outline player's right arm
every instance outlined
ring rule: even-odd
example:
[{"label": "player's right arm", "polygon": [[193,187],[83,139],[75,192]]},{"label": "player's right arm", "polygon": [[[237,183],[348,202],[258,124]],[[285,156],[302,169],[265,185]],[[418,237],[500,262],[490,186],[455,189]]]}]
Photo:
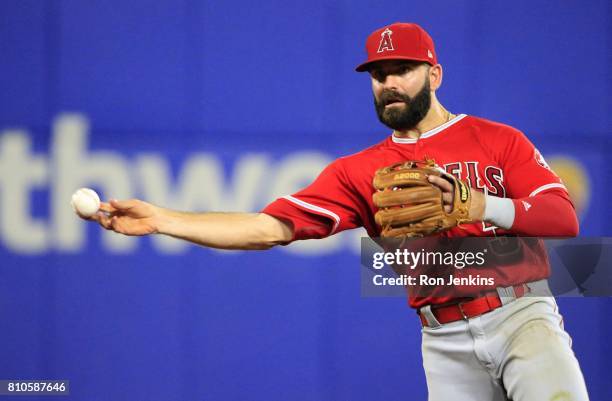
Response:
[{"label": "player's right arm", "polygon": [[268,249],[276,245],[287,243],[292,239],[292,231],[291,226],[281,220],[264,213],[196,213],[180,212],[159,207],[136,199],[122,201],[112,200],[108,203],[102,202],[99,213],[90,218],[109,230],[126,235],[134,235],[163,234],[198,244],[203,246],[222,249],[242,249],[247,250]]},{"label": "player's right arm", "polygon": [[[89,219],[100,223],[104,228],[127,235],[163,234],[209,247],[224,249],[268,249],[276,245],[287,244],[297,240],[323,238],[341,231],[361,226],[361,221],[358,206],[357,190],[353,190],[338,159],[325,168],[312,184],[294,194],[277,199],[266,206],[261,213],[198,213],[180,212],[163,208],[135,199],[123,201],[112,200],[108,203],[101,203],[100,212]],[[372,189],[368,185],[367,192]]]}]

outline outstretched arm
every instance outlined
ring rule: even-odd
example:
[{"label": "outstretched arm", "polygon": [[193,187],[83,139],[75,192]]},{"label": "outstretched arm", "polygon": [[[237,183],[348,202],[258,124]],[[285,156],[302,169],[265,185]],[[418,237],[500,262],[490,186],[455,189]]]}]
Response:
[{"label": "outstretched arm", "polygon": [[180,212],[155,206],[149,203],[135,199],[122,201],[112,200],[108,203],[101,202],[100,212],[88,219],[97,222],[105,228],[126,235],[134,235],[163,234],[195,243],[203,246],[222,249],[242,249],[247,250],[268,249],[276,245],[289,242],[292,238],[292,230],[289,225],[278,219],[263,213],[196,213]]}]

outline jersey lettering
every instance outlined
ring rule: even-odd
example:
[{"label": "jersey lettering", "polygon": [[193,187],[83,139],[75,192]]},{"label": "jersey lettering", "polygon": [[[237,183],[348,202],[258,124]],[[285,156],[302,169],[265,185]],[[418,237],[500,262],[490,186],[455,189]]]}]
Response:
[{"label": "jersey lettering", "polygon": [[484,186],[478,172],[478,162],[465,162],[467,169],[467,175],[466,180],[472,188],[484,189]]},{"label": "jersey lettering", "polygon": [[[487,166],[484,171],[486,185],[482,179],[478,167],[478,162],[464,162],[465,166],[465,170],[462,166],[462,162],[451,162],[443,165],[445,171],[458,179],[465,180],[471,188],[479,189],[484,191],[486,188],[486,193],[501,197],[506,197],[506,190],[503,181],[503,172],[499,167],[493,166]],[[466,176],[464,177],[462,172],[466,170]]]},{"label": "jersey lettering", "polygon": [[503,172],[500,168],[493,166],[487,166],[485,169],[485,177],[487,181],[489,189],[489,193],[496,196],[504,198],[506,197],[506,190],[503,183]]},{"label": "jersey lettering", "polygon": [[444,165],[444,168],[446,172],[454,176],[455,178],[459,179],[463,178],[461,176],[462,169],[461,168],[461,163],[455,162],[453,163],[448,163]]}]

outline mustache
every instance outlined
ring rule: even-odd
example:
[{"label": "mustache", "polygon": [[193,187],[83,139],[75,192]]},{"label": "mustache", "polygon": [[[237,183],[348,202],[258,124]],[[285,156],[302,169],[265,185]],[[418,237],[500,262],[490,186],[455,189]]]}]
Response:
[{"label": "mustache", "polygon": [[403,102],[409,104],[412,100],[409,95],[404,95],[392,90],[383,90],[380,96],[379,102],[378,103],[383,106],[396,102]]}]

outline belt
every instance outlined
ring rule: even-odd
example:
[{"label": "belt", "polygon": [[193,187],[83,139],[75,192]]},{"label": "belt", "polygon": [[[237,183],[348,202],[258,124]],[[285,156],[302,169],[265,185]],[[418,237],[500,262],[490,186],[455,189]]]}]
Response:
[{"label": "belt", "polygon": [[[504,304],[501,299],[497,290],[493,290],[476,298],[461,302],[455,303],[448,305],[432,305],[431,310],[436,319],[441,324],[449,323],[460,320],[465,320],[482,315],[498,308]],[[521,284],[513,287],[514,291],[514,298],[520,298],[530,291],[526,284]],[[418,311],[422,325],[425,327],[429,326],[427,320],[423,314]]]}]

